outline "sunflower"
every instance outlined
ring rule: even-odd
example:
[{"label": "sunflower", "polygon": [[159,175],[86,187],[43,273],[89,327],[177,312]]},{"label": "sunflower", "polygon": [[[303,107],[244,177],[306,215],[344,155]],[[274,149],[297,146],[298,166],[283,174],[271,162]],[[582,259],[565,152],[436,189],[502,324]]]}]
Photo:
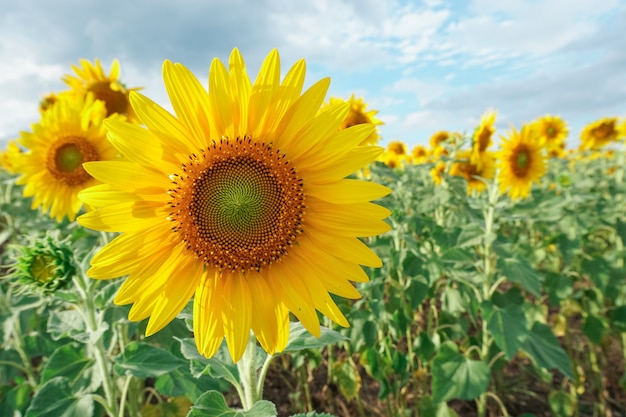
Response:
[{"label": "sunflower", "polygon": [[22,150],[19,146],[15,140],[10,140],[7,144],[6,148],[2,151],[0,151],[0,168],[4,170],[10,174],[15,174],[18,172],[18,168],[16,165],[22,153]]},{"label": "sunflower", "polygon": [[492,180],[495,175],[495,158],[492,152],[483,152],[479,154],[480,158],[479,163],[472,162],[471,158],[474,153],[470,150],[461,150],[456,153],[456,158],[458,161],[453,163],[450,169],[450,175],[464,177],[467,183],[467,194],[470,195],[473,190],[480,192],[484,191],[487,187],[485,180]]},{"label": "sunflower", "polygon": [[565,143],[568,133],[568,128],[566,122],[559,116],[545,115],[532,123],[532,128],[534,128],[539,136],[544,142],[549,151],[556,150],[560,148],[563,149],[565,147]]},{"label": "sunflower", "polygon": [[430,170],[430,174],[432,178],[434,183],[438,186],[441,185],[445,171],[446,165],[443,161],[439,161],[435,166],[435,167]]},{"label": "sunflower", "polygon": [[105,130],[102,123],[106,115],[106,109],[101,101],[95,100],[91,93],[87,97],[65,98],[60,100],[48,110],[42,113],[40,122],[32,125],[32,132],[22,132],[18,141],[26,150],[15,157],[16,172],[21,175],[15,183],[25,186],[23,192],[24,197],[33,197],[32,208],[41,207],[43,211],[60,222],[66,215],[72,222],[83,205],[78,198],[78,192],[85,188],[99,183],[82,168],[82,162],[101,160],[109,160],[117,157],[117,153],[107,140]]},{"label": "sunflower", "polygon": [[376,129],[373,124],[362,124],[343,130],[339,129],[351,107],[345,102],[318,112],[329,86],[329,78],[322,79],[301,94],[305,73],[305,60],[298,61],[280,82],[280,59],[276,49],[267,54],[254,84],[249,80],[242,56],[236,48],[230,55],[228,70],[218,58],[211,63],[208,92],[185,66],[165,60],[163,67],[164,82],[175,116],[137,92],[130,93],[130,102],[143,126],[116,121],[106,122],[111,143],[129,159],[125,162],[87,162],[85,169],[104,184],[81,193],[83,201],[99,208],[79,217],[79,223],[91,229],[123,232],[93,257],[88,274],[97,280],[129,275],[114,300],[118,304],[133,304],[128,317],[135,321],[149,318],[146,334],[153,334],[171,322],[193,296],[194,335],[199,352],[208,358],[214,355],[225,337],[233,361],[240,360],[252,331],[268,354],[284,350],[289,332],[289,310],[314,336],[321,336],[317,310],[342,326],[350,325],[328,293],[348,298],[360,297],[352,282],[363,282],[369,279],[360,266],[380,267],[382,261],[358,238],[386,233],[389,210],[369,202],[391,192],[382,185],[345,177],[374,160],[383,150],[376,146],[358,146]]},{"label": "sunflower", "polygon": [[430,147],[433,151],[437,149],[442,148],[444,143],[457,144],[461,137],[461,135],[457,132],[442,131],[438,131],[430,137],[429,142]]},{"label": "sunflower", "polygon": [[[340,127],[342,129],[354,126],[360,124],[372,124],[377,126],[385,124],[376,117],[378,110],[367,110],[367,105],[362,98],[356,98],[353,93],[348,101],[341,98],[333,97],[329,98],[329,103],[324,105],[322,109],[342,103],[349,103],[350,109]],[[360,145],[376,145],[380,139],[380,137],[376,128]]]},{"label": "sunflower", "polygon": [[411,156],[411,162],[414,164],[422,164],[427,162],[429,154],[428,149],[422,145],[417,145],[412,149]]},{"label": "sunflower", "polygon": [[500,154],[499,163],[499,171],[498,180],[500,184],[500,190],[501,194],[507,192],[512,200],[528,196],[533,182],[538,182],[545,173],[547,168],[541,139],[537,135],[535,130],[529,125],[524,125],[519,133],[514,127],[508,137],[503,137]]},{"label": "sunflower", "polygon": [[119,78],[120,74],[120,65],[117,59],[113,60],[109,75],[106,75],[99,59],[95,59],[93,65],[89,60],[80,59],[80,67],[72,65],[72,68],[77,76],[69,75],[62,76],[62,80],[72,89],[70,91],[63,94],[84,95],[90,92],[94,94],[95,98],[104,102],[107,110],[107,116],[116,113],[126,116],[130,121],[135,120],[135,116],[132,108],[129,103],[129,93],[140,88],[126,88],[124,84],[120,82]]},{"label": "sunflower", "polygon": [[475,130],[472,139],[472,149],[471,162],[474,164],[480,164],[482,160],[481,154],[485,152],[492,144],[492,138],[496,128],[494,127],[496,116],[496,110],[487,110],[481,118],[480,125]]},{"label": "sunflower", "polygon": [[618,140],[622,135],[617,117],[606,117],[586,125],[581,133],[581,143],[580,147],[582,150],[597,149],[601,148],[610,143]]}]

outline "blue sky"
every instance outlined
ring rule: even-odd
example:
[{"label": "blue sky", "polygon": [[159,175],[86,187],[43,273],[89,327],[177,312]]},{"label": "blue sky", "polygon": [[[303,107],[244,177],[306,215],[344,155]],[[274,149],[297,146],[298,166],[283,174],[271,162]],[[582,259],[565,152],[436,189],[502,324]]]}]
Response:
[{"label": "blue sky", "polygon": [[173,1],[151,0],[23,0],[3,3],[0,18],[0,141],[13,138],[38,120],[37,104],[45,94],[66,89],[60,78],[81,58],[100,58],[108,71],[112,58],[120,59],[123,81],[128,87],[144,86],[144,93],[168,109],[168,103],[161,77],[161,64],[165,58],[187,65],[204,83],[212,57],[226,60],[233,47],[238,47],[245,58],[250,76],[254,78],[264,56],[273,48],[279,49],[284,71],[300,58],[307,60],[307,85],[323,77],[331,76],[330,95],[347,98],[353,93],[367,102],[385,124],[380,130],[383,145],[398,139],[410,145],[424,144],[435,130],[472,131],[487,108],[497,109],[497,135],[546,114],[561,115],[570,125],[569,145],[575,147],[582,126],[604,116],[626,116],[626,0],[503,0],[438,1],[324,0],[307,2],[294,0],[185,0]]}]

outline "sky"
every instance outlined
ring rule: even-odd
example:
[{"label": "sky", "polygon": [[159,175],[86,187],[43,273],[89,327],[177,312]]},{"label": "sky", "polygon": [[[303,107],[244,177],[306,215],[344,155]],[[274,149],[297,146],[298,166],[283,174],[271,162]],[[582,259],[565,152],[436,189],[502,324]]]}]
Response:
[{"label": "sky", "polygon": [[432,133],[443,130],[471,133],[488,109],[497,110],[496,137],[546,114],[561,116],[569,125],[568,147],[576,147],[582,127],[604,116],[626,116],[626,0],[456,0],[452,1],[340,0],[249,0],[130,0],[0,0],[0,142],[15,138],[39,120],[38,103],[46,94],[67,89],[61,78],[81,59],[100,59],[107,73],[114,57],[121,62],[121,80],[127,87],[143,87],[142,93],[170,110],[161,75],[162,62],[167,59],[184,64],[206,85],[210,63],[215,56],[225,62],[234,46],[240,49],[253,81],[263,59],[272,48],[278,48],[283,75],[301,57],[307,62],[306,88],[325,76],[332,78],[328,96],[347,98],[352,94],[363,99],[384,123],[379,129],[382,147],[397,139],[410,146],[427,143]]}]

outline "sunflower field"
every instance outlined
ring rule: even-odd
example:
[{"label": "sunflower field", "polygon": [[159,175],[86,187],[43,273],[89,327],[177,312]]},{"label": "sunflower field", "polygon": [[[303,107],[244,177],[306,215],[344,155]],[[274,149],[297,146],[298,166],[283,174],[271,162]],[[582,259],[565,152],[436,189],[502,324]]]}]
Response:
[{"label": "sunflower field", "polygon": [[402,142],[385,142],[376,130],[383,123],[360,97],[326,97],[330,79],[322,79],[303,91],[306,64],[299,60],[282,75],[278,51],[269,52],[255,80],[249,79],[243,58],[235,48],[226,64],[216,59],[210,65],[208,89],[183,65],[165,61],[162,77],[171,103],[154,103],[147,92],[122,84],[117,60],[106,73],[100,62],[84,60],[63,78],[69,89],[47,95],[40,104],[40,117],[0,152],[0,417],[391,416],[449,417],[458,416],[626,416],[626,148],[626,118],[609,116],[589,123],[576,139],[563,118],[549,114],[502,132],[496,130],[497,109],[488,109],[468,132],[435,131],[429,141],[410,150]]}]

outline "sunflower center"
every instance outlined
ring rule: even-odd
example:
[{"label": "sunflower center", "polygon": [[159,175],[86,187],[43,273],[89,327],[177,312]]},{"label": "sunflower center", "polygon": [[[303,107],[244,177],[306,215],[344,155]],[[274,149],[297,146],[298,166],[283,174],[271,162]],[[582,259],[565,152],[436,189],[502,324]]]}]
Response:
[{"label": "sunflower center", "polygon": [[615,134],[615,130],[614,125],[613,123],[607,123],[605,122],[593,130],[593,134],[596,138],[601,139],[607,139],[611,137]]},{"label": "sunflower center", "polygon": [[45,283],[50,281],[55,278],[55,272],[56,268],[54,260],[51,256],[44,255],[40,255],[34,257],[30,266],[30,272],[33,279],[39,282]]},{"label": "sunflower center", "polygon": [[83,169],[82,164],[85,162],[98,160],[99,156],[95,147],[88,141],[84,138],[79,136],[65,136],[57,139],[48,151],[46,165],[49,172],[54,178],[70,186],[81,185],[92,177]]},{"label": "sunflower center", "polygon": [[234,141],[225,140],[201,151],[199,155],[190,155],[188,163],[183,164],[183,175],[172,176],[174,186],[170,192],[172,211],[169,218],[175,225],[173,229],[192,252],[207,265],[227,272],[254,270],[259,270],[286,255],[290,247],[296,244],[297,235],[302,232],[305,197],[301,180],[292,165],[283,155],[266,144],[238,138]]},{"label": "sunflower center", "polygon": [[370,123],[370,119],[363,112],[356,110],[351,109],[342,124],[342,128],[348,128],[357,125],[366,123]]},{"label": "sunflower center", "polygon": [[111,81],[101,81],[93,83],[89,86],[88,90],[94,93],[95,98],[104,102],[107,110],[107,117],[115,113],[122,114],[126,114],[128,109],[128,98],[124,92],[111,88]]},{"label": "sunflower center", "polygon": [[530,151],[525,147],[521,147],[516,150],[512,156],[513,158],[512,164],[513,172],[517,177],[524,177],[527,173],[529,169],[531,161]]},{"label": "sunflower center", "polygon": [[546,130],[547,135],[549,138],[553,138],[556,137],[557,131],[553,126],[548,126]]}]

